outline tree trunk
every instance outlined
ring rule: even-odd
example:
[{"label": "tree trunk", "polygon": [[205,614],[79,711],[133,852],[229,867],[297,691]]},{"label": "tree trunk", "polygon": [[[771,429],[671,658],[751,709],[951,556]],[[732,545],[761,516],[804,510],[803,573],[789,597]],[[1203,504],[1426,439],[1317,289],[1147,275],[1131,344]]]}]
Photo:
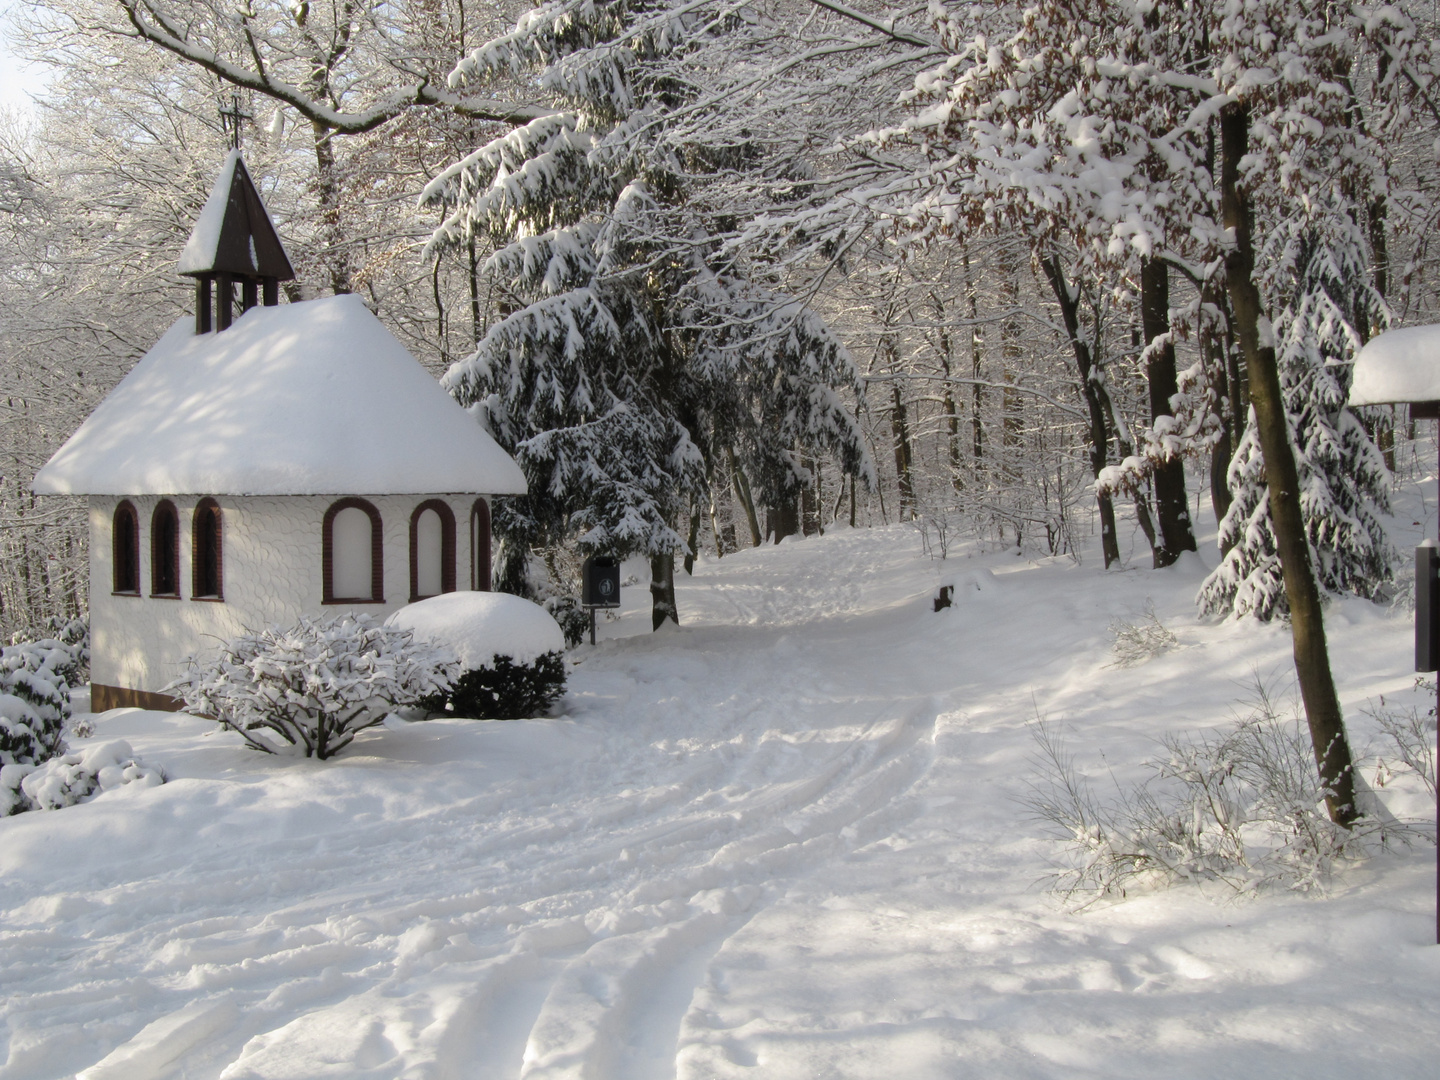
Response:
[{"label": "tree trunk", "polygon": [[800,530],[800,516],[797,496],[791,496],[768,508],[767,513],[768,534],[776,545],[787,537],[798,534]]},{"label": "tree trunk", "polygon": [[715,495],[712,487],[709,494],[708,510],[716,552],[717,559],[725,557],[723,533],[718,516]]},{"label": "tree trunk", "polygon": [[944,326],[945,312],[943,303],[939,296],[932,293],[932,299],[940,326],[938,333],[938,355],[944,380],[942,410],[946,426],[947,450],[952,489],[958,493],[962,487],[961,471],[962,457],[960,434],[960,423],[951,380],[954,374],[952,340],[949,332]]},{"label": "tree trunk", "polygon": [[683,563],[684,569],[687,576],[693,576],[693,571],[698,541],[700,522],[700,507],[698,501],[692,500],[687,541],[688,549],[684,556]]},{"label": "tree trunk", "polygon": [[971,354],[972,365],[971,422],[973,470],[977,478],[983,474],[984,444],[982,419],[983,389],[980,383],[983,365],[984,347],[982,332],[979,325],[977,291],[970,279],[968,251],[962,253],[971,325]]},{"label": "tree trunk", "polygon": [[[1152,423],[1158,425],[1162,418],[1172,418],[1171,399],[1178,391],[1174,346],[1170,339],[1168,267],[1161,259],[1152,257],[1143,262],[1141,276],[1141,306],[1143,330],[1149,354],[1146,366]],[[1183,462],[1178,456],[1155,464],[1154,481],[1161,542],[1155,550],[1154,564],[1157,568],[1174,564],[1182,551],[1196,551],[1196,545],[1186,496]],[[1163,336],[1165,344],[1154,348],[1154,343]]]},{"label": "tree trunk", "polygon": [[467,271],[472,321],[472,340],[478,345],[484,333],[484,321],[479,292],[478,258],[474,238],[469,238],[467,245]]},{"label": "tree trunk", "polygon": [[676,603],[674,574],[675,566],[675,558],[673,552],[651,556],[652,580],[650,586],[652,598],[652,630],[658,630],[667,619],[678,625],[678,611]]},{"label": "tree trunk", "polygon": [[733,451],[727,448],[727,454],[732,476],[733,485],[746,517],[752,540],[752,546],[761,546],[763,539],[756,510],[748,481],[735,459]]},{"label": "tree trunk", "polygon": [[1217,525],[1223,520],[1233,502],[1233,497],[1228,486],[1228,469],[1233,458],[1233,448],[1228,430],[1223,431],[1220,437],[1212,448],[1210,468],[1210,481],[1212,497],[1212,504],[1216,517]]},{"label": "tree trunk", "polygon": [[[1089,436],[1092,474],[1097,480],[1107,464],[1108,433],[1106,429],[1104,408],[1098,392],[1089,345],[1081,339],[1078,312],[1078,299],[1072,294],[1058,255],[1053,254],[1041,264],[1060,306],[1063,320],[1075,356],[1081,384],[1089,415]],[[1102,548],[1105,568],[1119,562],[1120,557],[1113,500],[1108,492],[1098,492],[1097,499],[1102,531]]]},{"label": "tree trunk", "polygon": [[913,454],[908,431],[907,409],[901,394],[899,381],[892,383],[892,432],[899,493],[899,515],[901,519],[915,517],[915,502],[912,470]]},{"label": "tree trunk", "polygon": [[1330,667],[1319,591],[1310,561],[1300,503],[1298,472],[1290,441],[1273,342],[1268,331],[1262,338],[1263,303],[1254,281],[1253,210],[1239,180],[1239,163],[1248,146],[1248,108],[1232,103],[1221,112],[1221,184],[1223,223],[1236,239],[1225,257],[1228,289],[1235,316],[1237,334],[1248,372],[1250,398],[1255,411],[1264,462],[1270,510],[1289,607],[1295,665],[1320,777],[1329,789],[1326,802],[1331,819],[1347,827],[1357,816],[1350,749]]},{"label": "tree trunk", "polygon": [[340,202],[341,196],[332,140],[335,132],[321,124],[312,121],[313,142],[317,166],[315,188],[320,214],[322,244],[321,249],[330,280],[331,291],[337,295],[349,293],[351,289]]},{"label": "tree trunk", "polygon": [[[1241,390],[1238,378],[1233,375],[1229,358],[1234,351],[1229,340],[1214,326],[1205,325],[1202,329],[1200,346],[1212,387],[1219,400],[1222,423],[1221,435],[1212,448],[1210,467],[1210,484],[1217,525],[1222,522],[1233,501],[1228,484],[1228,471],[1240,434],[1240,423],[1245,415],[1239,399]],[[1222,308],[1225,298],[1208,281],[1202,289],[1200,299],[1202,307]]]}]

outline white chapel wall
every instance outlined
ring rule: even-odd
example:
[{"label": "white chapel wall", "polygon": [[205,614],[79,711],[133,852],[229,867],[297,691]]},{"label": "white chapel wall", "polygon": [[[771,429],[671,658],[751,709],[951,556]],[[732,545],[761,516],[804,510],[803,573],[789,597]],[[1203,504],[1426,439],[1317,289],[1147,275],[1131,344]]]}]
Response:
[{"label": "white chapel wall", "polygon": [[469,589],[471,580],[469,524],[474,495],[368,496],[382,517],[384,603],[323,605],[322,529],[325,512],[340,496],[215,496],[221,508],[223,525],[222,581],[224,602],[191,600],[193,513],[202,496],[171,496],[180,517],[180,599],[151,598],[150,518],[161,496],[129,496],[138,514],[142,596],[113,596],[112,529],[117,497],[93,497],[90,501],[92,680],[100,684],[155,692],[183,673],[185,656],[210,649],[245,630],[292,621],[301,613],[323,617],[352,608],[381,619],[410,600],[409,525],[418,504],[435,497],[449,504],[456,521],[456,588]]}]

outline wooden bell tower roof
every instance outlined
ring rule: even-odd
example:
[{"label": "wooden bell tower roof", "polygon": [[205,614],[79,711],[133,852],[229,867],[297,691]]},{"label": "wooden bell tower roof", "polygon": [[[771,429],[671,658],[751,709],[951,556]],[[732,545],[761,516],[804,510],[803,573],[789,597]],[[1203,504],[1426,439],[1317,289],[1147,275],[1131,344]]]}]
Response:
[{"label": "wooden bell tower roof", "polygon": [[285,281],[295,279],[295,272],[238,149],[230,151],[177,264],[179,274],[200,278],[224,274],[236,279]]}]

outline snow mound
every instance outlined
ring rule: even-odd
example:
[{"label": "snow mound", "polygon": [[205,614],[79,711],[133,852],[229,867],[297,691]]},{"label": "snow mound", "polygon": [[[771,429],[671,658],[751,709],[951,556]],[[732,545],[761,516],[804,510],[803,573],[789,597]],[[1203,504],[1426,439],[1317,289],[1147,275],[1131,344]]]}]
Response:
[{"label": "snow mound", "polygon": [[1356,357],[1349,402],[1351,406],[1440,400],[1440,325],[1428,325],[1393,330],[1380,334],[1365,345]]},{"label": "snow mound", "polygon": [[468,671],[489,666],[496,656],[509,656],[516,664],[530,664],[543,653],[565,650],[564,634],[555,619],[541,607],[525,599],[504,593],[459,591],[428,598],[399,609],[387,619],[386,625],[411,630],[417,640],[427,640],[449,647]]}]

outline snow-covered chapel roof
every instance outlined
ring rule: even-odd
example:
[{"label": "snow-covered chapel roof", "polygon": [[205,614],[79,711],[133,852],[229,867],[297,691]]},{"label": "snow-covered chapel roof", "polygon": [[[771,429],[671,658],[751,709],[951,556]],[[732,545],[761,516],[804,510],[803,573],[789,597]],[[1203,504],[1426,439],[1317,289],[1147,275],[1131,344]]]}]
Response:
[{"label": "snow-covered chapel roof", "polygon": [[37,494],[349,495],[443,493],[520,494],[527,486],[519,467],[353,294],[279,306],[251,308],[224,332],[195,335],[193,318],[178,320],[35,477]]},{"label": "snow-covered chapel roof", "polygon": [[1393,330],[1380,334],[1367,343],[1356,356],[1348,403],[1352,406],[1440,401],[1440,325],[1427,325]]}]

